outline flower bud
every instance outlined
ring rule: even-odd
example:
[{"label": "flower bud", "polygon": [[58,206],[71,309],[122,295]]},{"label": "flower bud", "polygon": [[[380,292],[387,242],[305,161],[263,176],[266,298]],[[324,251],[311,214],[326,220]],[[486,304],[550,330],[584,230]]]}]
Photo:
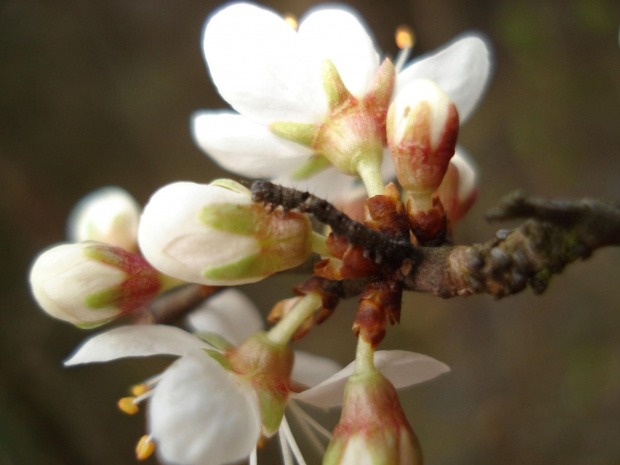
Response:
[{"label": "flower bud", "polygon": [[334,431],[334,435],[327,450],[323,461],[323,465],[419,465],[423,463],[421,450],[416,436],[406,419],[394,387],[382,374],[375,370],[360,373],[355,373],[348,379],[345,389],[343,408],[340,420]]},{"label": "flower bud", "polygon": [[103,242],[133,252],[137,252],[137,239],[138,221],[140,213],[140,206],[128,192],[118,187],[108,186],[97,190],[84,197],[76,204],[69,217],[67,231],[69,241],[73,242],[94,241]]},{"label": "flower bud", "polygon": [[447,215],[450,225],[453,226],[467,213],[475,201],[478,193],[476,179],[476,171],[462,149],[457,149],[457,151],[451,160],[446,174],[437,192],[437,193]]},{"label": "flower bud", "polygon": [[218,180],[206,186],[189,182],[179,182],[163,187],[152,196],[145,208],[141,218],[138,236],[141,250],[150,263],[165,274],[187,281],[209,285],[234,285],[255,282],[279,271],[294,267],[304,262],[311,252],[311,224],[306,216],[295,212],[269,211],[260,205],[252,203],[250,191],[240,184],[227,180]]},{"label": "flower bud", "polygon": [[78,244],[68,244],[56,246],[43,252],[36,260],[30,272],[30,285],[35,298],[44,311],[54,317],[71,323],[82,328],[92,328],[103,324],[125,313],[141,308],[158,295],[162,287],[157,272],[141,256],[127,252],[123,249],[96,242],[83,242]]},{"label": "flower bud", "polygon": [[387,120],[387,138],[398,180],[410,198],[419,204],[418,209],[427,209],[430,205],[431,195],[439,186],[446,172],[450,159],[454,154],[459,125],[459,119],[456,107],[444,91],[431,80],[419,79],[410,83],[400,90],[389,108]]}]

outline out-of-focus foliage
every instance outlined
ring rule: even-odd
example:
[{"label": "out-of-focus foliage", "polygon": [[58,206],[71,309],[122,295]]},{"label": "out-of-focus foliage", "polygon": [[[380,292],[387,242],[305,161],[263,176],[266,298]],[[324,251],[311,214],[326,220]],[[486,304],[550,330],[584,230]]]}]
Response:
[{"label": "out-of-focus foliage", "polygon": [[[47,317],[29,297],[26,280],[30,260],[41,248],[64,239],[65,218],[78,198],[103,185],[118,184],[144,202],[159,185],[177,180],[206,182],[224,174],[193,146],[189,133],[189,114],[196,109],[226,106],[214,91],[201,58],[200,37],[203,20],[219,2],[190,0],[173,2],[160,0],[60,1],[6,0],[0,4],[0,250],[2,261],[0,339],[0,464],[132,464],[133,447],[143,430],[143,416],[126,417],[116,410],[115,401],[126,394],[126,388],[165,366],[166,361],[146,360],[64,370],[60,363],[87,334]],[[405,409],[423,445],[428,464],[617,463],[620,459],[617,433],[620,429],[620,292],[617,283],[620,252],[602,249],[586,263],[574,265],[555,280],[542,298],[526,293],[497,303],[485,296],[446,301],[412,294],[406,298],[401,326],[388,332],[384,348],[405,348],[430,355],[452,366],[452,374],[402,396]],[[477,160],[480,170],[480,200],[456,232],[458,242],[483,241],[498,228],[483,221],[482,213],[510,190],[520,187],[537,196],[620,198],[617,167],[620,144],[620,50],[618,46],[619,4],[612,0],[393,1],[389,2],[351,1],[365,17],[383,50],[394,55],[393,31],[401,22],[409,22],[417,32],[416,54],[431,50],[464,31],[477,28],[488,34],[496,49],[496,72],[490,91],[474,117],[463,128],[461,141]],[[302,347],[347,362],[353,357],[354,339],[348,336],[354,302],[303,340]],[[246,287],[265,313],[295,282],[295,278],[283,277]],[[313,3],[306,1],[280,1],[270,4],[278,10],[301,14]]]}]

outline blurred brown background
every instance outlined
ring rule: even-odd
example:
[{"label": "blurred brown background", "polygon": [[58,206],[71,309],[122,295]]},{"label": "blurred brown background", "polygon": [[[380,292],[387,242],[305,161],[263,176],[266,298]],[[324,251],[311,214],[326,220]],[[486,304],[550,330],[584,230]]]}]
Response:
[{"label": "blurred brown background", "polygon": [[[192,110],[225,106],[214,91],[202,60],[199,42],[203,20],[220,3],[208,0],[1,0],[0,5],[0,249],[2,264],[0,327],[0,464],[132,464],[134,444],[144,430],[144,414],[126,418],[114,406],[128,386],[166,367],[167,360],[134,360],[64,370],[60,363],[87,334],[45,316],[31,300],[26,280],[30,260],[41,248],[64,239],[64,221],[76,199],[105,184],[125,186],[143,203],[158,186],[178,179],[205,182],[224,174],[193,146],[187,121]],[[446,301],[421,295],[408,295],[402,325],[389,332],[383,347],[409,349],[430,355],[452,366],[452,374],[403,393],[403,404],[424,448],[428,464],[620,464],[620,250],[605,249],[555,278],[546,294],[537,298],[529,292],[497,302],[485,296]],[[539,196],[620,198],[618,163],[620,115],[620,4],[614,0],[432,0],[388,1],[351,0],[367,20],[384,52],[394,55],[393,30],[401,23],[410,23],[417,32],[417,54],[431,50],[466,30],[477,29],[487,34],[495,47],[495,76],[483,104],[462,130],[461,140],[480,165],[480,200],[458,231],[459,243],[487,240],[499,226],[485,224],[483,212],[516,187]],[[347,363],[353,355],[354,340],[349,331],[355,303],[351,301],[320,329],[313,331],[300,346]],[[246,287],[265,313],[295,280],[286,276]],[[275,9],[300,15],[313,4],[308,0],[270,2]],[[274,456],[264,455],[261,463],[275,463]]]}]

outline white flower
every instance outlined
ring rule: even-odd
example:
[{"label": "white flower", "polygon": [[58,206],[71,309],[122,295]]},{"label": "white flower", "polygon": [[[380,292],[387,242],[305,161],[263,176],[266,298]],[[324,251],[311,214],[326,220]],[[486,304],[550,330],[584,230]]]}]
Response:
[{"label": "white flower", "polygon": [[132,254],[121,248],[97,242],[84,242],[77,244],[66,244],[55,246],[42,252],[35,261],[31,269],[29,278],[33,295],[41,307],[52,316],[83,328],[92,328],[103,324],[124,313],[141,308],[158,295],[162,286],[157,272],[140,255]]},{"label": "white flower", "polygon": [[249,382],[225,369],[203,350],[214,347],[194,336],[176,327],[139,325],[116,328],[89,339],[65,362],[66,366],[108,361],[126,357],[140,357],[156,355],[171,355],[180,357],[164,373],[152,392],[149,408],[149,429],[161,456],[170,462],[196,465],[209,463],[220,464],[242,459],[252,451],[260,435],[261,423],[258,403]]},{"label": "white flower", "polygon": [[163,187],[152,196],[145,208],[141,218],[138,236],[141,250],[150,263],[165,274],[187,281],[209,285],[235,285],[259,281],[273,273],[302,264],[311,252],[311,224],[306,216],[293,212],[285,216],[277,212],[268,212],[261,206],[252,203],[250,193],[245,187],[231,181],[222,180],[206,185],[184,182],[178,182]]},{"label": "white flower", "polygon": [[[379,68],[379,55],[365,26],[353,11],[342,7],[315,8],[301,20],[297,33],[280,17],[271,11],[249,3],[237,3],[219,10],[206,23],[203,41],[205,58],[213,81],[221,95],[237,111],[205,111],[195,114],[192,121],[192,131],[197,144],[219,164],[233,172],[250,177],[289,177],[314,154],[307,147],[279,138],[268,127],[275,122],[287,122],[321,124],[326,116],[328,106],[321,75],[321,62],[327,58],[334,64],[345,85],[354,96],[359,97],[368,91]],[[436,53],[422,57],[403,70],[396,79],[396,93],[412,80],[424,78],[433,80],[445,91],[458,108],[462,121],[467,119],[482,96],[488,80],[490,67],[489,54],[485,42],[480,37],[469,35],[458,40]],[[309,189],[318,195],[330,195],[330,188],[323,192],[314,189],[314,179],[308,184],[296,182],[297,187]],[[339,187],[353,185],[350,178],[343,177],[330,185]],[[394,178],[393,166],[385,168],[384,179]],[[327,176],[328,170],[318,176]]]},{"label": "white flower", "polygon": [[67,233],[69,241],[73,242],[94,241],[103,242],[133,252],[137,252],[137,238],[138,222],[141,208],[134,198],[125,190],[115,186],[109,186],[97,190],[82,198],[74,207],[69,217],[67,225]]},{"label": "white flower", "polygon": [[[226,369],[204,350],[214,351],[214,346],[195,336],[175,327],[154,325],[120,327],[95,336],[87,341],[64,363],[68,366],[108,361],[126,357],[142,357],[156,355],[171,355],[180,357],[158,377],[158,383],[143,397],[150,397],[148,416],[150,435],[156,443],[159,455],[167,462],[195,465],[212,465],[228,463],[246,458],[255,448],[261,433],[261,412],[257,394],[250,379]],[[252,303],[234,290],[227,290],[218,295],[190,317],[190,321],[201,331],[210,333],[222,328],[231,341],[243,341],[262,326]],[[303,363],[309,368],[307,376],[299,377],[302,383],[333,374],[338,368],[334,362],[315,356],[308,356]],[[229,312],[235,315],[232,319]]]}]

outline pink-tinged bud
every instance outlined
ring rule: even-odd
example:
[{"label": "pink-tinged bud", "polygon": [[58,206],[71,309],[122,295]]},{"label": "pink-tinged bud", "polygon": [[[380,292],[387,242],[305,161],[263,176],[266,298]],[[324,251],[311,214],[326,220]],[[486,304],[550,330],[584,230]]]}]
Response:
[{"label": "pink-tinged bud", "polygon": [[437,194],[446,212],[451,228],[470,210],[478,195],[476,172],[468,158],[461,149],[457,149],[457,151],[451,160],[446,174],[437,192]]},{"label": "pink-tinged bud", "polygon": [[439,186],[448,168],[448,164],[455,151],[459,125],[459,119],[456,107],[443,90],[430,80],[420,79],[411,82],[398,92],[388,111],[387,124],[387,139],[399,183],[416,204],[417,209],[426,210],[431,206],[431,195]]},{"label": "pink-tinged bud", "polygon": [[312,228],[307,216],[294,212],[284,213],[280,210],[269,211],[261,205],[252,202],[250,191],[242,185],[229,180],[217,180],[208,185],[202,185],[189,182],[178,182],[163,187],[152,196],[145,208],[141,218],[138,235],[140,247],[147,260],[161,272],[181,280],[208,285],[236,285],[259,281],[274,273],[297,266],[304,262],[312,251]]},{"label": "pink-tinged bud", "polygon": [[324,458],[322,465],[419,465],[423,463],[421,449],[416,436],[406,419],[394,387],[385,377],[375,370],[353,374],[346,383],[342,414]]},{"label": "pink-tinged bud", "polygon": [[69,217],[67,228],[68,241],[73,242],[96,241],[123,248],[131,252],[137,252],[137,238],[138,222],[141,208],[134,198],[126,191],[118,187],[108,186],[97,190],[84,197],[76,204]]},{"label": "pink-tinged bud", "polygon": [[162,287],[158,272],[139,255],[130,253],[123,249],[96,242],[83,242],[78,244],[68,244],[56,246],[43,252],[35,261],[30,272],[30,285],[35,298],[44,311],[54,317],[71,323],[82,328],[92,328],[103,324],[123,314],[142,308],[158,295]]}]

